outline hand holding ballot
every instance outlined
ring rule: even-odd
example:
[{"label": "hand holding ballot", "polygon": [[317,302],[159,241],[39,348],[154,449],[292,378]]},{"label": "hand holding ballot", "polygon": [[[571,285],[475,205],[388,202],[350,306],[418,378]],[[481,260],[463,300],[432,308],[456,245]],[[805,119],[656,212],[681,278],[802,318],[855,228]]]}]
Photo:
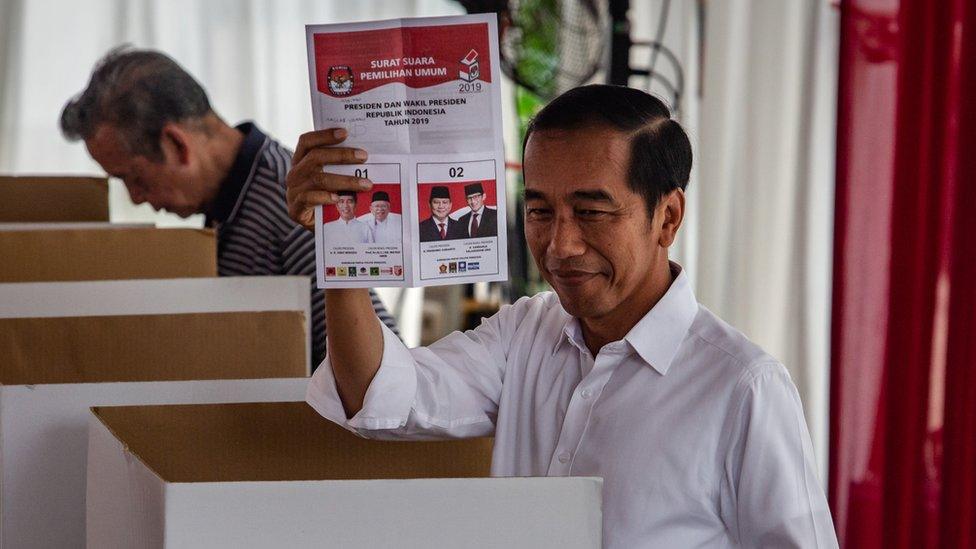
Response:
[{"label": "hand holding ballot", "polygon": [[[314,127],[323,132],[304,135],[295,157],[296,168],[289,201],[298,222],[315,229],[318,288],[404,287],[505,280],[507,275],[506,191],[497,31],[494,13],[459,17],[306,26],[310,92]],[[358,186],[360,179],[368,179],[373,186]],[[369,161],[353,156],[358,150],[364,158],[368,149]],[[323,170],[343,177],[319,174]],[[343,128],[338,136],[332,129]]]},{"label": "hand holding ballot", "polygon": [[312,232],[315,224],[315,207],[338,204],[340,197],[338,193],[344,191],[362,192],[372,188],[372,183],[368,178],[332,173],[328,173],[322,170],[328,165],[363,164],[368,157],[368,153],[363,149],[335,146],[346,140],[347,130],[340,128],[332,128],[305,133],[301,136],[293,157],[292,167],[286,178],[288,211],[291,218]]}]

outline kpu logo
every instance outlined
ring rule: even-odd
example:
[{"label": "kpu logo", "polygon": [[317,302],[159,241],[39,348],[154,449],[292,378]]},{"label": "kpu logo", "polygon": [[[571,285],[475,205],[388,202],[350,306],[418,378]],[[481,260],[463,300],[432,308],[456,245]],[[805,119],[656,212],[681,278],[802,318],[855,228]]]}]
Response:
[{"label": "kpu logo", "polygon": [[349,66],[331,66],[328,72],[328,82],[329,88],[333,95],[341,96],[350,94],[353,88],[354,80],[353,72]]}]

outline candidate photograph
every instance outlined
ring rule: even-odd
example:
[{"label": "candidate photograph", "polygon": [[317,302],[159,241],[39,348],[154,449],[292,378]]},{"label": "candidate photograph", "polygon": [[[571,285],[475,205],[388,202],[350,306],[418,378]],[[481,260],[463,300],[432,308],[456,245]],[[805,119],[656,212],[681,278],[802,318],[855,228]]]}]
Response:
[{"label": "candidate photograph", "polygon": [[[356,213],[358,199],[356,191],[340,191],[334,208],[323,208],[323,223],[322,228],[323,240],[326,247],[371,243],[375,240],[373,233],[368,225],[357,218]],[[337,211],[338,218],[331,220],[327,220],[335,215]]]},{"label": "candidate photograph", "polygon": [[[378,244],[397,245],[402,244],[402,217],[399,206],[400,189],[398,185],[374,185],[374,192],[363,194],[369,197],[369,210],[356,218],[366,225],[370,232],[370,243]],[[397,206],[394,206],[391,197],[395,197]],[[381,188],[389,188],[389,190],[378,190]]]},{"label": "candidate photograph", "polygon": [[[429,215],[419,223],[419,236],[420,242],[433,242],[463,239],[468,238],[468,232],[463,223],[450,215],[453,209],[453,205],[450,188],[446,185],[435,185],[431,186],[420,186],[420,200],[426,203]],[[426,187],[426,202],[424,198],[424,187]],[[423,204],[419,210],[424,211]]]},{"label": "candidate photograph", "polygon": [[[494,205],[489,205],[486,199],[484,184],[480,182],[463,185],[463,190],[467,207],[452,214],[465,229],[468,238],[496,237],[498,233],[497,216],[497,211]],[[494,180],[486,183],[494,184]]]}]

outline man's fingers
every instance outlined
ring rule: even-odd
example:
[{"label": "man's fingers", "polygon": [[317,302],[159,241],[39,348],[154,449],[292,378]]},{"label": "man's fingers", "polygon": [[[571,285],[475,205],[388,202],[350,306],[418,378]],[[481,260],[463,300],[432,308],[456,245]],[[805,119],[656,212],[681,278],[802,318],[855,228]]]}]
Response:
[{"label": "man's fingers", "polygon": [[311,230],[314,224],[314,206],[333,204],[338,200],[336,193],[340,191],[362,192],[372,188],[372,183],[367,179],[353,175],[342,175],[324,172],[323,168],[332,165],[360,164],[366,161],[368,156],[365,150],[355,148],[334,146],[345,140],[347,135],[345,129],[334,128],[306,133],[300,137],[293,159],[292,167],[286,178],[286,195],[290,217],[298,223]]},{"label": "man's fingers", "polygon": [[338,200],[338,192],[343,191],[361,192],[372,187],[372,183],[366,179],[356,177],[319,172],[315,177],[306,180],[295,186],[289,185],[286,191],[286,196],[290,218],[309,229],[313,229],[314,219],[314,208],[318,206],[335,204]]},{"label": "man's fingers", "polygon": [[310,154],[298,164],[293,167],[286,181],[287,186],[298,190],[313,189],[335,191],[342,190],[361,191],[368,190],[373,185],[367,179],[351,175],[344,175],[322,172],[323,166]]},{"label": "man's fingers", "polygon": [[368,190],[372,187],[372,182],[367,179],[360,177],[320,172],[310,178],[312,183],[309,187],[310,190],[343,191],[349,191],[360,192]]},{"label": "man's fingers", "polygon": [[[300,161],[294,162],[286,181],[289,186],[298,185],[322,172],[323,167],[330,165],[351,164],[357,164],[365,161],[357,157],[356,149],[338,148],[319,148],[309,151]],[[358,156],[365,156],[364,153]]]},{"label": "man's fingers", "polygon": [[359,164],[363,163],[368,159],[368,155],[366,151],[361,149],[345,147],[318,147],[307,151],[301,161],[313,161],[322,165],[349,164]]},{"label": "man's fingers", "polygon": [[310,230],[314,228],[314,209],[316,206],[333,204],[338,201],[338,195],[329,191],[309,190],[288,197],[288,201],[289,215],[292,219]]},{"label": "man's fingers", "polygon": [[320,130],[305,133],[300,136],[293,158],[293,163],[296,163],[304,157],[308,151],[317,147],[323,147],[336,145],[344,141],[347,136],[347,131],[342,128],[332,128],[328,129]]}]

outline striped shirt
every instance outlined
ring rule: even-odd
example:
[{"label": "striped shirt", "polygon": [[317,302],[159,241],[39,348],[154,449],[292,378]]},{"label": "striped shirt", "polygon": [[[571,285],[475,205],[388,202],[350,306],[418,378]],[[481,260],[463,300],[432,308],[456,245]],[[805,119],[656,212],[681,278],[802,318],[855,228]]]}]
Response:
[{"label": "striped shirt", "polygon": [[[326,352],[324,294],[315,284],[316,263],[314,235],[289,218],[285,195],[285,177],[291,166],[292,152],[265,134],[251,122],[236,126],[245,136],[234,163],[223,182],[214,203],[206,214],[206,224],[217,228],[218,252],[217,261],[219,276],[304,275],[310,277],[310,289],[312,324],[312,359],[313,369],[323,360]],[[377,315],[384,324],[396,331],[395,319],[387,311],[375,293],[370,290],[372,302]]]}]

